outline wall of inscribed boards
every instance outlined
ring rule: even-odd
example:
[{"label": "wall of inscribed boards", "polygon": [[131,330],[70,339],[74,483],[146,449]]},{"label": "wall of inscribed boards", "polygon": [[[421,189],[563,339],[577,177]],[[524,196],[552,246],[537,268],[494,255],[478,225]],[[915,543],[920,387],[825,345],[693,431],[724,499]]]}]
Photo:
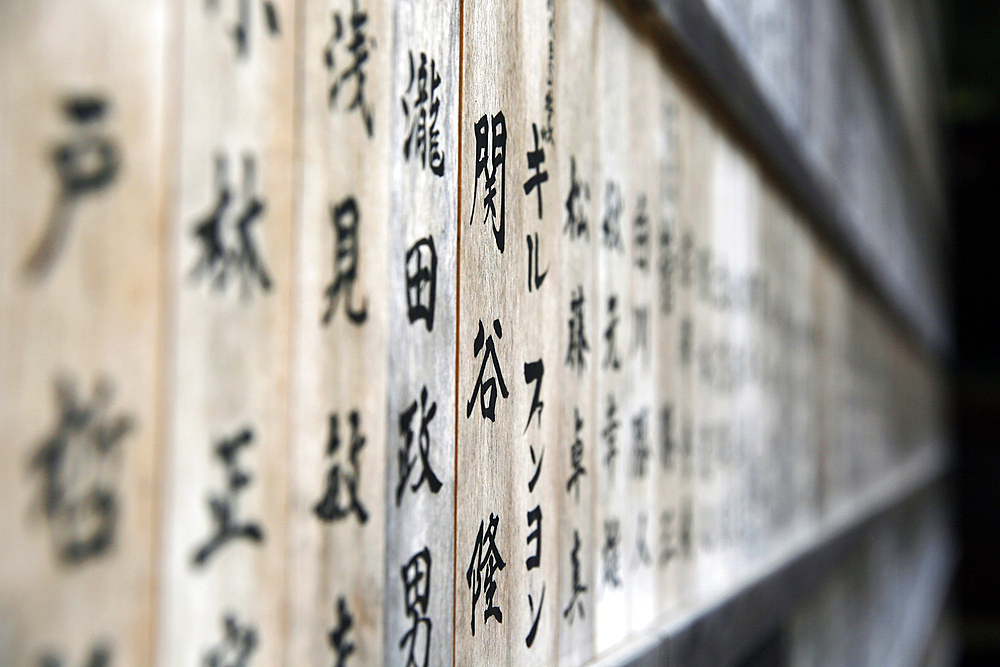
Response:
[{"label": "wall of inscribed boards", "polygon": [[[12,665],[582,665],[613,656],[628,642],[725,596],[889,497],[933,475],[943,463],[942,384],[937,367],[857,282],[675,63],[662,55],[618,6],[603,0],[537,0],[443,3],[418,0],[38,0],[4,5],[0,22],[0,390],[0,534],[0,663]],[[801,612],[798,628],[825,613],[819,601]]]}]

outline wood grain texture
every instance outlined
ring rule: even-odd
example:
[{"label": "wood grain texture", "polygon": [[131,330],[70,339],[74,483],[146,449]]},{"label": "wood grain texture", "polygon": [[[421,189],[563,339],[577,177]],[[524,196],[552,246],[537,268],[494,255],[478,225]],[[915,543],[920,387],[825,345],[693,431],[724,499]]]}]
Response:
[{"label": "wood grain texture", "polygon": [[165,166],[176,187],[170,220],[169,300],[171,316],[167,382],[169,426],[165,437],[163,539],[157,658],[162,665],[192,665],[249,642],[255,661],[280,664],[285,648],[288,422],[293,189],[295,2],[272,2],[275,23],[271,25],[262,3],[221,2],[213,4],[190,0],[181,7],[178,86],[174,109],[179,125],[176,161]]},{"label": "wood grain texture", "polygon": [[794,440],[790,431],[794,393],[790,385],[793,377],[793,351],[788,336],[792,322],[792,272],[795,266],[791,221],[787,208],[774,191],[765,190],[760,201],[759,251],[767,289],[767,298],[765,303],[762,363],[763,373],[762,379],[765,408],[761,422],[760,459],[769,463],[761,468],[761,480],[767,502],[761,504],[761,528],[763,544],[760,549],[760,556],[772,552],[780,541],[780,535],[787,533],[792,523],[795,506],[790,497],[800,447],[806,446]]},{"label": "wood grain texture", "polygon": [[557,369],[560,417],[557,482],[560,501],[558,551],[559,665],[582,665],[594,655],[599,528],[594,521],[597,480],[603,469],[600,463],[602,405],[595,394],[595,381],[601,353],[600,312],[594,268],[600,242],[600,189],[595,170],[596,153],[593,138],[596,128],[594,72],[597,4],[593,2],[568,1],[555,3],[555,148],[552,160],[558,173],[553,200],[562,222],[557,235],[562,277],[556,310],[559,318]]},{"label": "wood grain texture", "polygon": [[628,343],[630,339],[632,296],[630,288],[632,249],[628,235],[630,218],[636,202],[628,171],[631,127],[628,27],[616,8],[602,2],[597,14],[597,64],[595,70],[597,97],[597,190],[600,239],[597,262],[598,340],[597,409],[601,431],[599,491],[595,499],[595,523],[598,535],[595,545],[599,564],[596,613],[596,650],[600,655],[628,636],[630,624],[627,590],[628,556],[634,543],[635,526],[628,515],[633,394],[633,380],[626,370]]},{"label": "wood grain texture", "polygon": [[298,102],[300,171],[297,178],[295,295],[289,527],[291,532],[289,571],[290,587],[288,662],[334,663],[343,659],[361,665],[385,665],[384,627],[388,420],[386,414],[390,192],[389,188],[392,118],[399,103],[392,99],[393,5],[385,1],[319,0],[302,3],[302,30],[297,58],[301,83]]},{"label": "wood grain texture", "polygon": [[655,315],[656,297],[655,248],[660,198],[658,183],[659,99],[656,93],[658,62],[652,44],[634,35],[628,42],[628,126],[625,170],[626,180],[623,192],[625,203],[622,222],[623,240],[629,247],[628,290],[630,297],[622,300],[630,305],[622,314],[629,336],[620,340],[623,368],[633,382],[631,399],[623,418],[622,471],[627,479],[628,509],[622,518],[629,540],[622,545],[623,569],[629,612],[629,633],[639,635],[656,619],[656,572],[655,561],[657,520],[656,507],[656,447],[661,437],[657,412],[659,397],[657,378],[659,322]]},{"label": "wood grain texture", "polygon": [[103,654],[120,664],[149,664],[153,645],[158,465],[163,423],[160,410],[163,244],[165,195],[162,168],[165,68],[164,52],[171,25],[161,2],[40,2],[6,5],[0,32],[0,146],[0,358],[1,491],[0,528],[5,536],[0,551],[0,663],[26,665],[52,660],[78,665]]},{"label": "wood grain texture", "polygon": [[[456,537],[455,664],[550,664],[556,657],[558,624],[558,427],[560,414],[556,379],[558,375],[559,214],[554,184],[560,182],[549,143],[544,139],[546,78],[550,36],[546,3],[537,0],[520,3],[464,3],[463,10],[459,266],[457,498]],[[539,169],[549,175],[540,192],[523,186],[537,172],[528,163],[536,147],[548,156]],[[486,189],[495,187],[493,215]],[[535,404],[536,391],[545,409]]]},{"label": "wood grain texture", "polygon": [[[455,420],[462,410],[456,410],[455,376],[457,297],[458,203],[460,42],[459,5],[418,0],[393,3],[392,64],[391,137],[387,152],[391,166],[391,209],[388,221],[388,291],[387,482],[385,493],[387,530],[385,576],[385,665],[406,665],[412,651],[416,664],[436,666],[453,665],[454,614]],[[413,594],[422,590],[417,579],[428,561],[427,604],[421,604]]]},{"label": "wood grain texture", "polygon": [[698,510],[701,499],[698,478],[701,455],[699,451],[699,430],[704,400],[698,377],[696,352],[697,344],[707,323],[705,310],[699,303],[696,280],[698,251],[707,235],[708,191],[705,185],[709,177],[712,135],[708,119],[699,111],[694,98],[681,95],[679,99],[680,155],[681,164],[678,211],[680,231],[680,277],[679,304],[681,311],[681,331],[679,345],[682,379],[680,466],[682,482],[682,499],[680,523],[682,561],[681,578],[686,582],[679,594],[688,606],[699,598],[699,570],[702,554],[700,533],[703,529]]},{"label": "wood grain texture", "polygon": [[705,154],[702,147],[706,139],[704,125],[697,113],[694,100],[682,84],[675,88],[676,111],[675,122],[677,136],[676,151],[676,304],[677,335],[673,353],[677,366],[677,469],[677,525],[678,559],[675,578],[677,603],[682,606],[690,605],[694,598],[693,576],[697,551],[693,527],[695,492],[694,441],[695,400],[694,389],[695,373],[693,347],[695,303],[694,298],[695,245],[701,211],[700,189],[697,184],[705,169]]},{"label": "wood grain texture", "polygon": [[659,324],[655,342],[657,353],[656,382],[659,395],[655,417],[659,431],[654,453],[656,476],[656,511],[654,515],[656,582],[656,613],[658,618],[665,618],[678,607],[680,600],[679,588],[683,585],[679,575],[682,560],[681,521],[683,511],[681,446],[683,434],[681,414],[683,400],[681,344],[681,227],[678,213],[682,163],[680,133],[681,94],[672,74],[661,67],[655,80],[658,144],[656,163],[659,207],[654,228],[655,288],[653,315]]}]

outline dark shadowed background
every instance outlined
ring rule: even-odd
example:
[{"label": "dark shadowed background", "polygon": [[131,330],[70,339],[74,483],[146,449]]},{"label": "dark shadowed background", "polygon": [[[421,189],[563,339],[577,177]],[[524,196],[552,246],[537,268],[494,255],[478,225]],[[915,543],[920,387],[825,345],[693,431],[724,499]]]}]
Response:
[{"label": "dark shadowed background", "polygon": [[945,105],[944,134],[948,155],[950,205],[953,231],[952,264],[955,352],[953,360],[955,391],[956,490],[958,499],[961,557],[955,583],[955,600],[965,652],[963,666],[1000,665],[1000,442],[1000,349],[997,324],[998,294],[1000,290],[1000,3],[995,0],[967,0],[941,3],[948,89]]}]

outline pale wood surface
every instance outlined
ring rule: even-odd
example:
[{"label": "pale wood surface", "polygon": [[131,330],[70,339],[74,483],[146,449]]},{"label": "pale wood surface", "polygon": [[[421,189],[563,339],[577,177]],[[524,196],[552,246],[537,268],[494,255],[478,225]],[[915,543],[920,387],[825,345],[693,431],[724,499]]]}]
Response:
[{"label": "pale wood surface", "polygon": [[[388,457],[386,403],[388,316],[389,153],[392,136],[392,118],[399,104],[392,97],[392,4],[386,1],[318,0],[300,3],[302,29],[297,56],[300,98],[296,100],[298,145],[294,286],[295,292],[290,472],[288,641],[285,660],[323,664],[345,659],[356,665],[384,665],[385,535]],[[329,451],[335,417],[340,447]],[[331,512],[319,511],[320,502],[332,497]]]},{"label": "pale wood surface", "polygon": [[631,401],[623,416],[621,464],[627,487],[628,505],[622,519],[628,539],[622,546],[622,564],[629,610],[629,633],[635,635],[642,633],[656,619],[656,557],[657,531],[656,496],[657,444],[660,439],[660,426],[657,414],[659,395],[657,379],[659,322],[656,316],[656,234],[660,204],[658,181],[659,100],[657,90],[659,64],[651,42],[635,37],[628,40],[628,98],[627,135],[620,144],[627,149],[622,225],[623,241],[629,248],[628,284],[628,309],[621,313],[629,337],[620,339],[623,370],[633,381]]},{"label": "pale wood surface", "polygon": [[[209,659],[213,652],[229,650],[226,618],[233,619],[240,639],[253,636],[255,660],[280,663],[285,645],[288,425],[293,189],[295,2],[274,2],[278,32],[271,32],[262,5],[220,2],[215,5],[190,0],[177,9],[180,33],[174,118],[178,123],[176,160],[164,166],[174,186],[168,237],[170,256],[166,296],[170,311],[166,391],[168,416],[163,473],[164,483],[158,638],[159,664],[190,665]],[[224,254],[213,258],[203,234],[213,215],[219,215],[215,238]],[[258,538],[236,536],[222,540],[211,550],[213,537],[226,534],[232,529],[256,527]],[[213,510],[212,502],[228,504],[229,517]],[[220,449],[226,442],[235,448],[229,462]],[[237,35],[241,24],[247,37],[242,50]],[[235,475],[247,475],[246,485],[234,483]],[[251,271],[254,251],[261,272]],[[255,199],[264,207],[253,217]]]},{"label": "pale wood surface", "polygon": [[[535,1],[515,5],[496,2],[463,4],[463,20],[459,256],[457,487],[455,562],[455,664],[550,664],[556,656],[558,625],[558,448],[559,400],[556,392],[559,275],[556,251],[560,220],[555,185],[560,182],[549,144],[539,135],[539,146],[545,149],[549,180],[542,187],[544,217],[538,219],[537,192],[524,193],[523,185],[535,171],[528,171],[527,152],[535,149],[532,125],[545,121],[544,102],[549,35],[545,2]],[[496,588],[492,601],[503,617],[486,617],[490,567],[481,568],[492,542],[485,540],[480,553],[476,549],[478,531],[491,535],[491,517],[495,519],[495,544],[505,568],[493,571]],[[545,368],[539,397],[546,408],[530,416],[536,384],[527,382],[528,365],[540,360]],[[529,256],[527,235],[540,251],[538,274],[549,271],[542,284],[528,291]],[[495,422],[484,417],[480,379],[496,379]],[[475,125],[482,117],[487,125],[483,158],[488,166],[478,179]],[[506,125],[505,168],[499,171],[495,138],[500,112]],[[486,176],[496,175],[496,220],[484,210]],[[528,559],[540,551],[539,565],[530,569]],[[501,203],[504,211],[503,236],[499,236]],[[540,464],[533,491],[528,486]],[[540,544],[530,534],[540,528]],[[499,373],[509,395],[503,397]],[[484,338],[476,345],[481,324]],[[531,518],[541,511],[541,524]],[[530,634],[537,616],[536,635]]]},{"label": "pale wood surface", "polygon": [[678,217],[681,230],[681,285],[679,301],[682,312],[682,326],[680,346],[684,403],[681,412],[681,469],[683,496],[681,525],[683,564],[682,577],[687,583],[681,596],[688,604],[698,598],[702,552],[702,533],[704,529],[699,510],[703,499],[699,482],[701,458],[699,433],[703,411],[707,401],[699,379],[697,360],[698,343],[708,325],[706,309],[701,304],[697,289],[698,254],[707,237],[708,190],[705,186],[710,176],[712,134],[708,119],[698,111],[694,99],[682,97],[680,106],[681,166]]},{"label": "pale wood surface", "polygon": [[681,540],[682,491],[683,479],[681,469],[682,417],[683,395],[680,346],[682,308],[680,302],[681,278],[681,227],[678,213],[682,163],[680,133],[681,91],[669,72],[661,69],[653,86],[657,93],[658,146],[656,167],[658,180],[659,208],[654,228],[655,288],[653,314],[658,323],[658,333],[654,340],[658,357],[656,382],[659,396],[655,417],[659,431],[654,453],[656,476],[656,508],[653,525],[655,533],[656,594],[657,616],[662,618],[678,607],[681,582],[679,575],[683,554]]},{"label": "pale wood surface", "polygon": [[[48,658],[79,665],[104,652],[119,664],[149,664],[153,649],[157,492],[160,477],[162,372],[164,187],[163,177],[164,51],[170,27],[163,2],[44,2],[7,4],[0,25],[0,145],[0,378],[1,486],[4,501],[0,510],[0,663],[32,666]],[[60,173],[91,183],[78,189],[62,185]],[[88,111],[72,112],[71,103],[93,99]],[[111,504],[91,505],[97,492]]]},{"label": "pale wood surface", "polygon": [[[391,166],[391,205],[388,221],[388,363],[385,500],[387,528],[385,575],[385,665],[407,665],[412,641],[418,666],[423,665],[421,653],[429,640],[429,666],[453,665],[455,565],[455,419],[465,415],[456,407],[455,378],[457,295],[458,203],[460,44],[459,5],[416,0],[395,3],[393,10],[392,97],[389,105],[391,136],[386,152]],[[426,546],[430,560],[427,609],[418,604],[408,615],[404,575],[413,582],[420,554]],[[430,307],[430,285],[406,282],[432,263],[431,242],[436,263],[433,318],[410,319],[410,304]],[[434,169],[431,132],[439,132],[440,176]],[[405,634],[416,626],[416,638],[404,642]],[[423,464],[419,447],[426,446],[428,463]],[[423,158],[419,157],[421,132],[425,133]],[[422,446],[419,436],[424,425],[428,441]],[[431,625],[415,623],[414,619],[429,618]],[[402,568],[417,558],[406,576]],[[422,87],[428,99],[419,103]],[[409,140],[409,158],[403,151]],[[435,491],[432,478],[440,482]],[[413,438],[407,452],[407,437]]]},{"label": "pale wood surface", "polygon": [[623,17],[610,5],[601,3],[597,12],[597,64],[595,68],[597,99],[597,118],[596,197],[598,201],[598,256],[595,265],[597,276],[597,351],[596,408],[600,431],[598,490],[595,505],[596,554],[598,565],[595,639],[597,653],[605,653],[629,634],[630,612],[626,587],[629,576],[628,557],[634,543],[635,527],[628,517],[633,379],[627,373],[627,346],[630,339],[632,294],[630,290],[631,245],[628,232],[635,199],[628,168],[630,157],[630,67],[626,25]]},{"label": "pale wood surface", "polygon": [[[557,206],[558,232],[552,239],[560,248],[562,278],[556,311],[559,319],[556,375],[560,391],[560,420],[557,489],[560,499],[558,545],[559,664],[582,665],[594,655],[595,611],[600,528],[594,521],[598,477],[602,474],[601,455],[602,403],[595,393],[595,380],[601,352],[601,313],[594,267],[599,253],[601,189],[596,177],[594,135],[596,126],[594,73],[597,4],[593,2],[566,1],[555,4],[555,137],[556,145],[552,159],[559,177],[553,184],[556,196],[549,198]],[[574,446],[578,458],[574,465]]]},{"label": "pale wood surface", "polygon": [[695,487],[695,364],[694,360],[695,302],[694,286],[695,266],[695,249],[703,213],[702,190],[698,184],[705,174],[707,131],[703,118],[697,114],[694,100],[685,88],[679,85],[676,89],[677,177],[676,227],[677,231],[676,303],[678,330],[675,352],[678,367],[677,430],[679,434],[677,445],[678,490],[677,513],[677,529],[679,558],[676,577],[678,604],[690,604],[694,597],[694,586],[690,585],[695,573],[697,546],[694,529]]}]

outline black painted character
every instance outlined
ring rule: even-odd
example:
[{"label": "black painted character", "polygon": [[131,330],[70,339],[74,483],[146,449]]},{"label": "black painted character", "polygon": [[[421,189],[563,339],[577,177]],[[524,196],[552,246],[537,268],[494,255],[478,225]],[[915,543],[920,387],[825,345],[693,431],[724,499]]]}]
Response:
[{"label": "black painted character", "polygon": [[400,569],[404,588],[405,614],[413,623],[399,642],[399,649],[407,651],[406,667],[426,667],[429,663],[430,640],[433,624],[428,614],[431,570],[432,559],[429,549],[426,547],[417,553]]},{"label": "black painted character", "polygon": [[644,408],[634,416],[632,421],[633,441],[633,468],[632,473],[634,478],[644,479],[646,474],[647,466],[647,461],[651,454],[648,442],[648,409]]},{"label": "black painted character", "polygon": [[[109,645],[102,643],[92,648],[85,667],[110,667],[113,653],[112,649]],[[48,652],[39,659],[39,667],[62,667],[63,663],[58,656]]]},{"label": "black painted character", "polygon": [[28,277],[38,279],[44,278],[52,268],[64,246],[68,235],[71,215],[74,208],[81,200],[104,190],[116,179],[120,166],[120,154],[116,142],[102,131],[102,124],[108,108],[108,102],[101,96],[81,95],[69,98],[63,104],[63,111],[76,136],[71,140],[58,144],[51,155],[59,181],[58,193],[43,237],[26,262],[24,270]]},{"label": "black painted character", "polygon": [[545,153],[543,148],[539,146],[539,135],[537,125],[532,122],[532,127],[534,139],[534,149],[527,152],[528,169],[536,171],[523,185],[525,195],[529,195],[531,191],[537,188],[538,208],[538,218],[541,219],[543,215],[542,194],[541,185],[548,180],[548,171],[541,171],[541,167],[545,160]]},{"label": "black painted character", "polygon": [[[365,93],[366,74],[365,68],[371,52],[376,46],[375,40],[367,35],[365,31],[368,18],[367,12],[360,9],[358,0],[352,0],[352,11],[346,20],[338,10],[332,13],[333,29],[324,52],[324,62],[331,78],[328,102],[331,108],[337,104],[340,95],[348,81],[354,80],[354,95],[347,107],[347,111],[358,110],[362,118],[368,137],[372,137],[374,133],[372,105],[366,100]],[[349,65],[338,69],[335,51],[339,48],[349,28],[351,38],[343,44]]]},{"label": "black painted character", "polygon": [[353,196],[349,196],[331,208],[331,219],[335,234],[335,246],[333,254],[333,262],[334,278],[325,291],[327,307],[322,319],[323,324],[329,324],[334,314],[340,294],[344,291],[344,311],[349,320],[356,325],[362,325],[367,319],[367,297],[363,300],[359,310],[352,305],[354,284],[357,278],[358,254],[358,228],[360,220],[359,208],[356,200]]},{"label": "black painted character", "polygon": [[[235,42],[237,51],[237,57],[244,58],[249,55],[250,37],[252,22],[251,0],[238,0],[238,10],[237,21],[232,29],[232,36]],[[272,0],[262,0],[261,5],[268,32],[271,36],[280,35],[280,27],[277,8]],[[208,10],[218,11],[218,0],[206,0],[204,7]]]},{"label": "black painted character", "polygon": [[[476,197],[480,177],[485,176],[483,203],[484,214],[483,223],[492,220],[493,232],[498,250],[503,254],[505,245],[505,159],[507,135],[504,113],[500,111],[492,117],[492,126],[489,117],[485,114],[475,123],[476,153],[476,171],[473,198],[473,207],[470,217],[470,226],[474,219],[476,208]],[[499,175],[499,225],[496,206],[498,171]]]},{"label": "black painted character", "polygon": [[693,475],[694,469],[694,457],[693,442],[694,438],[693,425],[691,422],[691,415],[687,414],[683,421],[681,432],[681,473],[685,478],[689,478]]},{"label": "black painted character", "polygon": [[527,536],[526,543],[530,546],[532,542],[535,542],[535,551],[526,560],[526,569],[529,571],[540,566],[540,560],[542,548],[542,520],[543,516],[539,504],[527,513],[527,522],[529,527],[536,526]]},{"label": "black painted character", "polygon": [[200,245],[201,254],[190,274],[193,279],[198,280],[207,275],[214,289],[224,290],[227,280],[234,275],[240,279],[244,298],[250,298],[255,283],[264,291],[270,290],[271,280],[256,249],[251,232],[252,225],[260,219],[265,209],[265,202],[255,195],[256,166],[254,157],[249,154],[243,156],[243,185],[242,189],[243,205],[239,211],[234,213],[230,225],[229,207],[232,199],[227,172],[228,161],[226,155],[220,154],[215,157],[215,184],[217,199],[212,211],[194,224],[194,235]]},{"label": "black painted character", "polygon": [[571,625],[574,620],[577,610],[582,618],[585,616],[585,612],[583,602],[581,598],[582,594],[587,592],[588,588],[581,581],[581,566],[579,554],[581,543],[578,531],[574,528],[574,545],[571,551],[572,579],[572,594],[569,602],[563,611],[563,617],[567,619]]},{"label": "black painted character", "polygon": [[[326,490],[323,496],[313,509],[316,514],[323,522],[339,521],[346,518],[353,513],[361,524],[367,523],[368,513],[359,500],[358,495],[360,480],[360,468],[359,455],[366,442],[366,437],[360,434],[360,413],[354,409],[349,415],[351,430],[350,445],[348,453],[348,465],[342,466],[340,462],[334,464],[327,473]],[[340,448],[339,422],[337,413],[331,413],[329,417],[329,436],[327,448],[327,456],[332,457],[336,455]]]},{"label": "black painted character", "polygon": [[604,583],[618,589],[623,583],[620,578],[619,561],[620,527],[619,519],[604,520],[604,541],[602,549],[604,568]]},{"label": "black painted character", "polygon": [[542,609],[545,597],[545,585],[543,581],[541,593],[536,610],[532,595],[528,593],[529,610],[534,619],[528,634],[525,639],[526,646],[531,649],[536,637]]},{"label": "black painted character", "polygon": [[649,332],[650,328],[649,307],[648,306],[634,307],[632,311],[633,331],[631,352],[635,355],[641,355],[642,359],[648,361],[649,353]]},{"label": "black painted character", "polygon": [[[486,337],[481,319],[478,325],[478,332],[474,341],[474,357],[478,358],[481,351],[485,348],[478,377],[471,397],[467,404],[467,418],[471,417],[475,404],[477,396],[480,396],[482,417],[495,422],[495,412],[498,384],[501,397],[507,398],[509,393],[501,371],[492,334]],[[498,339],[502,339],[502,330],[499,320],[494,319],[493,329]],[[484,382],[484,376],[487,366],[492,361],[493,367],[493,376],[488,377]]]},{"label": "black painted character", "polygon": [[215,452],[226,468],[227,478],[226,489],[223,494],[211,496],[209,500],[211,515],[215,525],[215,531],[208,541],[197,550],[193,559],[194,565],[204,565],[217,549],[233,539],[245,539],[255,543],[261,543],[265,537],[258,522],[240,523],[236,517],[238,495],[251,483],[251,476],[237,467],[237,456],[240,450],[252,444],[253,432],[250,428],[244,428],[233,437],[222,439],[216,446]]},{"label": "black painted character", "polygon": [[544,406],[544,402],[540,400],[540,395],[544,373],[544,365],[541,358],[533,362],[525,363],[523,368],[524,372],[525,383],[528,384],[536,383],[534,389],[533,395],[528,417],[524,431],[526,432],[532,418],[537,412],[538,416],[536,423],[540,426],[541,413]]},{"label": "black painted character", "polygon": [[488,527],[484,530],[485,521],[481,521],[469,567],[466,574],[467,585],[472,592],[472,611],[471,626],[473,637],[475,633],[475,619],[476,607],[481,594],[485,593],[484,625],[491,617],[502,624],[503,618],[501,609],[493,603],[497,587],[496,574],[506,566],[496,545],[495,541],[499,518],[491,513]]},{"label": "black painted character", "polygon": [[614,460],[617,453],[616,442],[617,430],[619,423],[616,417],[617,411],[617,406],[615,398],[613,394],[609,394],[607,402],[606,419],[606,425],[602,431],[602,435],[607,445],[607,452],[605,456],[604,461],[610,472],[613,472],[614,466]]},{"label": "black painted character", "polygon": [[437,258],[433,237],[427,236],[416,241],[407,252],[405,258],[407,313],[410,324],[423,319],[427,331],[433,331],[436,299]]},{"label": "black painted character", "polygon": [[537,232],[532,240],[532,235],[527,235],[526,239],[528,248],[528,292],[539,290],[547,275],[548,269],[539,275],[540,251],[540,246]]},{"label": "black painted character", "polygon": [[680,330],[679,355],[681,365],[686,366],[691,364],[693,357],[694,335],[692,318],[684,318],[681,322]]},{"label": "black painted character", "polygon": [[647,199],[645,194],[640,194],[638,197],[635,217],[633,221],[633,248],[634,264],[640,271],[648,271],[651,261],[651,237],[649,216],[646,212]]},{"label": "black painted character", "polygon": [[120,440],[134,427],[133,419],[127,415],[110,416],[108,411],[114,392],[111,380],[99,379],[89,402],[80,403],[73,382],[65,378],[56,380],[56,398],[59,415],[54,431],[41,444],[31,459],[31,468],[43,475],[42,509],[48,523],[56,556],[63,564],[72,565],[103,556],[112,546],[120,510],[114,483],[119,471],[121,454]]},{"label": "black painted character", "polygon": [[568,322],[569,338],[565,363],[576,370],[580,375],[585,367],[585,353],[589,351],[589,345],[586,338],[584,326],[584,296],[582,284],[575,289],[571,296],[570,308],[571,312]]},{"label": "black painted character", "polygon": [[[526,569],[530,571],[539,567],[542,549],[542,512],[539,504],[527,513],[527,522],[529,527],[536,526],[528,535],[526,542],[529,547],[533,541],[535,544],[535,551],[526,560]],[[536,636],[545,594],[545,586],[543,582],[541,595],[540,595],[536,613],[533,597],[529,592],[528,596],[529,608],[534,618],[532,625],[525,640],[528,648],[532,647]],[[539,468],[542,461],[539,460]],[[533,483],[529,488],[533,489]]]},{"label": "black painted character", "polygon": [[620,219],[622,211],[622,199],[620,186],[611,180],[606,183],[605,204],[605,212],[602,225],[603,236],[602,234],[603,243],[608,249],[622,251],[624,248],[621,237]]},{"label": "black painted character", "polygon": [[679,537],[681,552],[685,558],[690,558],[693,552],[694,543],[693,506],[690,499],[686,499],[682,505],[681,510]]},{"label": "black painted character", "polygon": [[665,221],[661,226],[658,237],[659,243],[659,254],[657,262],[657,267],[659,282],[659,307],[661,315],[669,315],[673,313],[675,297],[675,277],[677,261],[673,247],[673,235],[670,230],[672,225]]},{"label": "black painted character", "polygon": [[223,617],[224,635],[222,641],[205,655],[202,662],[205,667],[248,667],[251,657],[257,645],[258,638],[256,629],[251,625],[240,625],[234,613],[228,613]]},{"label": "black painted character", "polygon": [[401,436],[405,438],[405,446],[401,447],[398,452],[399,468],[399,481],[396,491],[396,504],[400,506],[411,472],[419,463],[421,471],[419,477],[411,486],[411,491],[416,492],[425,481],[432,493],[438,493],[442,484],[431,467],[429,454],[430,448],[430,439],[428,424],[436,416],[437,403],[433,402],[428,408],[428,391],[425,385],[421,391],[420,404],[420,422],[417,453],[415,457],[411,456],[414,433],[412,423],[418,409],[417,400],[413,401],[409,407],[399,415],[399,431]]},{"label": "black painted character", "polygon": [[660,416],[660,458],[661,466],[668,471],[674,469],[674,454],[675,446],[672,433],[673,411],[673,406],[670,404],[665,404],[661,407]]},{"label": "black painted character", "polygon": [[529,480],[528,485],[529,493],[533,492],[534,489],[540,476],[540,472],[544,457],[544,447],[536,458],[533,446],[529,446],[529,450],[532,463],[535,467],[535,471],[531,479]]},{"label": "black painted character", "polygon": [[635,554],[635,559],[639,565],[647,566],[652,563],[652,558],[647,545],[646,536],[646,529],[648,521],[648,515],[644,512],[639,512],[637,519],[637,526]]},{"label": "black painted character", "polygon": [[[415,66],[414,53],[409,51],[410,74],[409,83],[401,102],[409,131],[404,141],[403,148],[404,158],[408,161],[411,155],[420,161],[421,168],[426,168],[429,163],[432,173],[438,176],[444,176],[444,152],[440,147],[440,130],[436,127],[440,110],[440,100],[437,91],[441,84],[441,77],[433,57],[430,61],[428,70],[428,58],[424,52],[419,53],[419,66]],[[415,97],[409,98],[414,87],[416,83]]]},{"label": "black painted character", "polygon": [[677,555],[676,538],[674,525],[676,512],[672,509],[662,510],[660,517],[660,531],[659,542],[660,546],[658,559],[660,566],[665,565]]},{"label": "black painted character", "polygon": [[336,609],[337,615],[337,626],[328,632],[328,642],[334,653],[335,660],[334,667],[345,667],[347,659],[356,649],[355,645],[349,641],[347,636],[353,626],[353,617],[348,608],[347,601],[344,596],[340,596],[337,601]]},{"label": "black painted character", "polygon": [[572,241],[581,238],[590,239],[588,221],[586,215],[586,207],[590,200],[589,184],[577,179],[575,156],[570,157],[570,187],[565,204],[567,214],[563,229],[563,233],[568,235]]},{"label": "black painted character", "polygon": [[580,434],[584,423],[578,408],[574,407],[574,414],[575,438],[570,449],[572,472],[571,477],[567,480],[566,489],[568,494],[570,490],[575,488],[576,496],[576,500],[579,501],[580,481],[580,477],[586,474],[586,470],[582,464],[584,453],[584,444]]},{"label": "black painted character", "polygon": [[609,296],[607,304],[609,321],[604,333],[604,337],[606,345],[606,353],[602,363],[602,367],[617,370],[620,368],[620,359],[617,351],[616,338],[616,328],[620,320],[617,310],[617,295]]}]

